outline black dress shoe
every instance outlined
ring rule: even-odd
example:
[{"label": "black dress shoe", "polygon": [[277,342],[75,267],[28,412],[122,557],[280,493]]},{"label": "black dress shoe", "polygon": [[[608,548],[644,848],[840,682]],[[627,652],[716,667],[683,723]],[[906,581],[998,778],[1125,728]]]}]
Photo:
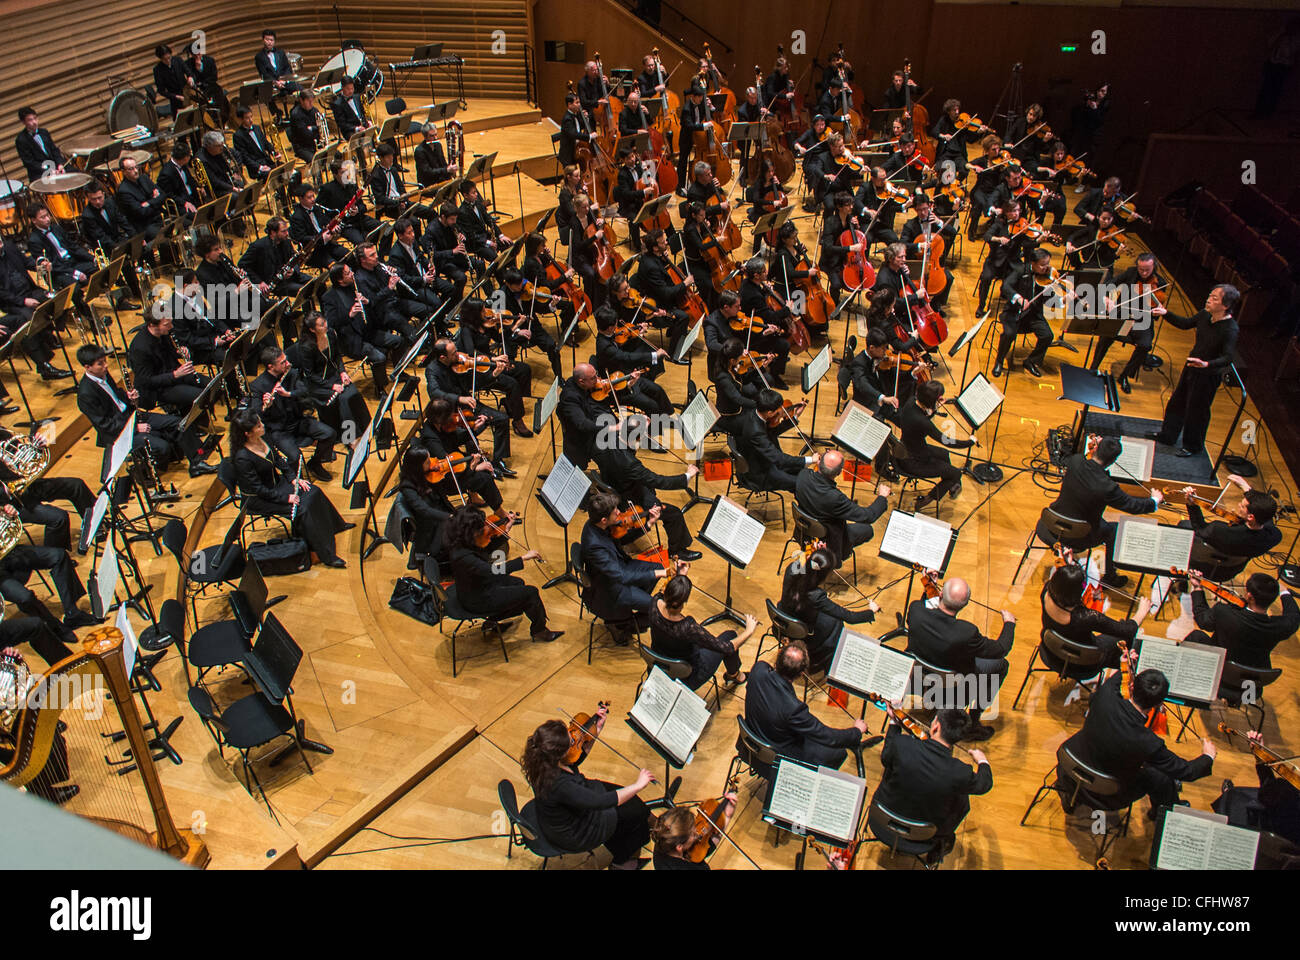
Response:
[{"label": "black dress shoe", "polygon": [[199,462],[192,464],[189,468],[189,475],[193,478],[205,475],[214,474],[217,472],[217,467],[206,463]]},{"label": "black dress shoe", "polygon": [[318,481],[324,482],[332,480],[332,474],[327,471],[320,463],[309,462],[307,465],[307,472]]},{"label": "black dress shoe", "polygon": [[503,463],[499,462],[493,465],[494,472],[497,479],[517,477],[518,473]]},{"label": "black dress shoe", "polygon": [[1131,385],[1127,376],[1128,375],[1121,375],[1117,381],[1120,388],[1125,394],[1131,394],[1132,390]]},{"label": "black dress shoe", "polygon": [[1039,366],[1031,362],[1026,362],[1024,365],[1024,370],[1032,376],[1036,377],[1040,377],[1044,374]]},{"label": "black dress shoe", "polygon": [[336,556],[323,562],[323,564],[328,567],[335,568],[346,568],[347,564],[341,557]]},{"label": "black dress shoe", "polygon": [[1166,444],[1168,443],[1162,438],[1162,434],[1158,431],[1147,431],[1142,435],[1147,439],[1153,440],[1159,443]]},{"label": "black dress shoe", "polygon": [[532,634],[531,639],[533,642],[548,643],[552,642],[563,635],[563,631],[548,630]]},{"label": "black dress shoe", "polygon": [[703,555],[701,552],[694,550],[682,550],[677,555],[678,559],[687,562],[693,562],[701,559]]},{"label": "black dress shoe", "polygon": [[995,379],[1000,378],[1004,372],[1004,367],[1001,361],[996,361],[992,370],[992,374]]},{"label": "black dress shoe", "polygon": [[1197,455],[1196,452],[1184,448],[1180,448],[1175,452],[1175,456],[1182,458],[1189,458]]},{"label": "black dress shoe", "polygon": [[73,372],[54,367],[51,363],[46,363],[38,366],[38,370],[43,380],[49,381],[69,378],[73,376]]},{"label": "black dress shoe", "polygon": [[62,621],[63,625],[69,629],[73,630],[100,622],[94,618],[91,614],[79,609],[75,609],[65,614]]},{"label": "black dress shoe", "polygon": [[516,435],[522,438],[531,438],[534,434],[527,426],[522,419],[516,419],[512,421],[512,427]]}]

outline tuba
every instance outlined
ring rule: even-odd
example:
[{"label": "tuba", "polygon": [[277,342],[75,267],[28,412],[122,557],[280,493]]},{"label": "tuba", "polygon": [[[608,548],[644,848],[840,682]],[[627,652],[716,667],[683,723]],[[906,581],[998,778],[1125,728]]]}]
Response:
[{"label": "tuba", "polygon": [[[0,464],[19,476],[7,486],[12,496],[17,497],[24,489],[48,470],[51,458],[49,447],[23,437],[14,436],[0,443]],[[8,539],[8,530],[0,532],[0,551],[6,554],[13,545]],[[22,524],[18,523],[19,535],[22,530]]]}]

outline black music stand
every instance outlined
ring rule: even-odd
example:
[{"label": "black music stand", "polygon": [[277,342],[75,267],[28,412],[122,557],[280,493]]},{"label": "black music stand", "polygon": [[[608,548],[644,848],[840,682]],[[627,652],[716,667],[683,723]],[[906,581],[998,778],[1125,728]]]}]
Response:
[{"label": "black music stand", "polygon": [[1132,328],[1133,320],[1115,315],[1071,316],[1062,331],[1062,338],[1067,334],[1089,337],[1089,343],[1084,360],[1084,366],[1088,367],[1098,338],[1105,337],[1117,339],[1128,334]]},{"label": "black music stand", "polygon": [[0,349],[0,360],[8,363],[12,375],[28,417],[27,421],[16,423],[16,427],[34,430],[44,423],[57,421],[60,417],[35,418],[21,380],[16,370],[13,360],[13,354],[29,334],[31,326],[30,320],[15,331]]},{"label": "black music stand", "polygon": [[[699,540],[727,562],[726,594],[722,611],[705,619],[701,624],[706,626],[719,621],[730,621],[740,625],[744,624],[743,618],[735,612],[733,604],[732,585],[733,569],[744,570],[753,559],[747,561],[730,553],[725,547],[714,542],[709,534],[709,527],[721,504],[726,498],[719,495],[714,501],[698,534]],[[742,517],[741,521],[754,518]],[[764,530],[760,537],[767,531],[764,524]],[[761,524],[761,520],[752,521]]]},{"label": "black music stand", "polygon": [[63,339],[53,327],[54,318],[63,316],[68,310],[74,290],[74,285],[69,285],[33,309],[32,319],[29,324],[30,328],[26,336],[32,337],[49,328],[58,344],[69,370],[73,371],[71,386],[59,389],[54,392],[55,397],[63,396],[77,391],[79,381],[75,373],[75,367],[68,353]]},{"label": "black music stand", "polygon": [[639,225],[650,219],[666,212],[674,199],[674,194],[665,194],[645,201],[635,217],[630,221]]},{"label": "black music stand", "polygon": [[[568,527],[591,487],[591,478],[562,454],[555,462],[546,480],[535,494],[545,511],[564,530],[564,572],[543,583],[543,590],[566,582],[578,584],[578,575],[572,564]],[[558,503],[554,496],[561,496]]]},{"label": "black music stand", "polygon": [[[801,387],[804,394],[813,393],[812,405],[814,412],[808,435],[805,439],[804,449],[810,451],[818,445],[828,447],[835,445],[830,439],[817,437],[815,433],[820,384],[829,370],[832,357],[829,343],[800,369]],[[815,369],[814,365],[821,366],[820,370]],[[824,365],[821,359],[825,356]]]},{"label": "black music stand", "polygon": [[292,747],[330,755],[335,751],[326,744],[308,739],[305,735],[305,719],[297,718],[292,699],[292,681],[303,656],[303,652],[274,613],[267,613],[252,648],[243,657],[242,664],[258,690],[271,701],[285,706],[293,720],[295,744],[287,744],[271,757],[269,765],[276,766]]},{"label": "black music stand", "polygon": [[1078,415],[1078,425],[1074,435],[1073,448],[1077,453],[1086,433],[1086,422],[1088,410],[1095,405],[1112,413],[1120,412],[1121,406],[1115,378],[1107,372],[1097,371],[1062,363],[1060,368],[1062,399],[1079,404],[1081,409]]}]

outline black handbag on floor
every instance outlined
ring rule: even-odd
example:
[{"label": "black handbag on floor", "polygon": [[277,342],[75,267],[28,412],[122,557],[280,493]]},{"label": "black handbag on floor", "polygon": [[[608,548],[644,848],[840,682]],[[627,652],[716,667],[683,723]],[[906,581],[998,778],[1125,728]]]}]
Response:
[{"label": "black handbag on floor", "polygon": [[268,577],[295,574],[309,570],[311,566],[310,551],[304,539],[297,538],[287,539],[278,538],[259,543],[251,544],[247,551],[247,558],[256,563],[262,575]]},{"label": "black handbag on floor", "polygon": [[437,625],[440,620],[440,614],[431,587],[416,578],[408,577],[399,577],[395,583],[393,592],[389,602],[390,607],[428,625]]}]

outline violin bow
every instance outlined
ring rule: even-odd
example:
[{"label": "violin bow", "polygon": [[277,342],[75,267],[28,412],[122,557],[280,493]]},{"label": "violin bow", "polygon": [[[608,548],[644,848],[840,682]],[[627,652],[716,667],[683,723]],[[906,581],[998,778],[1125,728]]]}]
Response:
[{"label": "violin bow", "polygon": [[697,815],[703,818],[708,824],[752,865],[759,870],[763,868],[758,864],[744,851],[742,847],[733,840],[726,831],[707,814],[701,807],[697,805],[696,810]]}]

